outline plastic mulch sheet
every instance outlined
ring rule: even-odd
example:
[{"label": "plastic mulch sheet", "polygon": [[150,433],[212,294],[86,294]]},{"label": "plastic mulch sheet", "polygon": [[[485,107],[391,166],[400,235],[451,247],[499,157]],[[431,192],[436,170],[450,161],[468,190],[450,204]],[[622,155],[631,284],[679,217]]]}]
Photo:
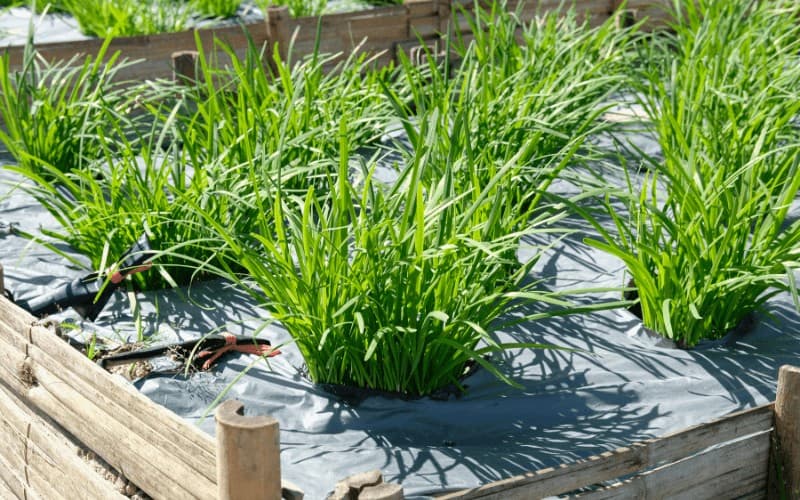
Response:
[{"label": "plastic mulch sheet", "polygon": [[[282,475],[302,488],[310,499],[323,498],[341,478],[357,472],[381,468],[387,481],[400,482],[409,498],[443,490],[470,487],[540,468],[557,465],[641,440],[655,437],[773,400],[779,366],[800,360],[800,317],[787,293],[771,299],[766,312],[757,316],[750,334],[701,344],[691,351],[676,349],[644,332],[639,320],[626,311],[615,310],[528,323],[497,334],[500,340],[521,339],[570,347],[575,351],[513,350],[495,358],[503,371],[523,386],[521,390],[503,384],[483,369],[466,378],[467,392],[459,398],[406,400],[377,396],[348,401],[324,391],[306,378],[300,353],[280,325],[272,325],[258,334],[281,346],[282,355],[258,363],[230,388],[226,397],[242,400],[248,413],[272,415],[280,421]],[[193,338],[219,328],[238,334],[253,334],[265,315],[246,295],[224,282],[199,283],[190,288],[137,295],[144,321],[135,324],[126,293],[118,292],[95,323],[82,325],[114,340],[135,339],[138,332],[162,342]],[[213,371],[190,375],[152,375],[133,382],[142,393],[213,435],[214,417],[203,418],[214,399],[256,358],[248,355],[227,356]],[[625,278],[622,263],[583,244],[584,234],[576,234],[555,245],[534,269],[537,276],[553,278],[545,286],[556,288],[621,286]],[[23,300],[86,272],[69,266],[64,259],[20,237],[3,231],[0,225],[0,261],[5,266],[6,286]],[[15,186],[20,180],[10,173],[0,171],[0,221],[34,233],[40,227],[56,228],[54,221],[38,204]],[[583,301],[616,298],[613,294],[579,298]],[[59,316],[81,324],[74,312],[66,311]],[[524,243],[518,252],[523,260],[530,252]],[[572,189],[566,182],[559,189]]]}]

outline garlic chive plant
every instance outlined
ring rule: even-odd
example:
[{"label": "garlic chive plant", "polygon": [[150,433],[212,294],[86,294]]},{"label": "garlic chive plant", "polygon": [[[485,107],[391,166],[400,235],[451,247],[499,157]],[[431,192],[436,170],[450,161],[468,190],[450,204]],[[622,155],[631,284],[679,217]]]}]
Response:
[{"label": "garlic chive plant", "polygon": [[241,0],[189,0],[192,7],[201,17],[216,18],[224,18],[233,17],[237,12],[242,2]]},{"label": "garlic chive plant", "polygon": [[[501,236],[484,237],[496,220],[477,220],[472,215],[505,203],[501,181],[517,168],[512,159],[500,167],[488,186],[456,194],[446,178],[433,187],[423,181],[425,165],[424,153],[404,171],[392,188],[373,180],[374,165],[362,161],[363,180],[358,186],[349,180],[352,154],[347,139],[347,116],[340,121],[340,152],[335,175],[327,176],[323,197],[310,185],[305,195],[293,195],[277,190],[271,199],[262,198],[253,236],[257,243],[250,245],[208,216],[205,221],[216,228],[235,260],[247,270],[246,276],[228,275],[252,293],[290,333],[304,357],[310,378],[315,381],[395,392],[410,396],[428,395],[448,385],[459,387],[468,361],[477,362],[503,380],[512,382],[483,355],[511,347],[553,347],[532,343],[497,344],[489,333],[495,320],[506,311],[530,285],[522,285],[534,260],[507,272],[521,236],[535,231],[534,226]],[[437,130],[429,130],[429,141]]]},{"label": "garlic chive plant", "polygon": [[32,41],[27,43],[22,67],[16,71],[12,70],[8,52],[0,58],[0,110],[3,126],[0,130],[0,140],[17,162],[19,167],[32,175],[41,174],[44,166],[63,172],[80,167],[86,159],[97,159],[102,153],[96,134],[105,127],[106,109],[114,109],[121,113],[131,104],[115,80],[116,74],[131,62],[119,61],[119,54],[112,54],[105,60],[110,40],[106,40],[95,57],[87,57],[81,61],[77,56],[65,62],[50,63],[39,57],[33,48]]},{"label": "garlic chive plant", "polygon": [[[140,289],[154,289],[185,284],[205,276],[227,256],[215,246],[207,224],[177,200],[189,197],[208,214],[245,238],[252,232],[256,200],[271,196],[277,185],[290,192],[301,192],[329,173],[316,167],[317,160],[337,154],[336,118],[341,115],[353,116],[357,123],[348,139],[356,146],[374,141],[388,106],[377,82],[384,73],[363,71],[369,61],[355,57],[341,63],[337,72],[324,74],[321,68],[329,59],[314,56],[291,67],[278,60],[279,78],[273,78],[264,68],[259,50],[251,46],[244,59],[235,58],[231,69],[214,70],[203,54],[199,62],[206,78],[194,87],[168,82],[152,82],[105,93],[101,84],[79,102],[63,104],[62,88],[42,86],[40,101],[56,100],[65,115],[61,121],[48,114],[54,127],[71,125],[67,133],[38,147],[35,157],[19,147],[19,164],[11,168],[34,181],[27,189],[57,218],[63,228],[48,235],[91,257],[96,268],[104,255],[119,255],[146,231],[155,250],[159,251],[155,271],[133,277]],[[106,63],[89,64],[79,84],[85,86],[115,72],[120,63],[113,58]],[[278,160],[258,164],[266,168],[273,164],[290,165],[279,177],[249,167],[264,155]],[[52,158],[46,155],[65,155],[61,141],[78,141],[81,150],[69,159]],[[83,114],[70,121],[71,104]],[[19,94],[8,93],[8,98],[22,106]],[[25,132],[31,127],[20,121],[19,132]],[[137,107],[136,115],[128,113],[129,103]],[[6,71],[6,81],[13,81]]]},{"label": "garlic chive plant", "polygon": [[77,22],[82,33],[89,36],[110,37],[144,35],[182,31],[189,28],[191,15],[189,7],[184,1],[166,0],[59,0],[59,7],[73,16]]},{"label": "garlic chive plant", "polygon": [[551,182],[566,173],[564,167],[585,144],[586,137],[606,127],[598,118],[607,108],[610,97],[624,82],[632,30],[619,28],[613,18],[594,30],[577,21],[573,10],[564,17],[551,13],[526,26],[500,3],[495,3],[490,11],[477,7],[474,14],[465,13],[476,39],[471,44],[459,39],[444,49],[444,57],[429,54],[426,63],[418,68],[403,58],[398,89],[387,89],[411,145],[410,158],[423,157],[427,165],[422,173],[424,182],[434,184],[446,177],[456,193],[465,193],[488,186],[496,176],[500,167],[513,159],[515,168],[502,178],[503,203],[482,207],[473,214],[475,222],[492,219],[486,226],[486,240],[512,233],[525,226],[533,210],[538,208]]},{"label": "garlic chive plant", "polygon": [[[217,46],[231,58],[230,68],[220,69],[214,54],[205,54],[198,39],[199,58],[198,63],[199,82],[184,89],[183,107],[173,127],[175,138],[183,144],[193,164],[221,163],[231,169],[250,162],[264,151],[280,151],[283,167],[292,166],[302,170],[319,159],[337,157],[337,124],[343,115],[350,117],[354,124],[347,138],[355,148],[371,145],[377,141],[391,118],[387,99],[383,96],[381,83],[389,78],[387,70],[369,70],[370,60],[360,53],[353,53],[343,61],[335,63],[335,56],[314,54],[301,61],[283,61],[275,54],[265,54],[251,43],[246,55],[240,58],[222,44]],[[288,173],[282,182],[294,183],[301,192],[305,192],[306,182],[313,182],[316,175],[293,176]],[[272,69],[265,69],[265,59],[270,61]]]},{"label": "garlic chive plant", "polygon": [[738,325],[778,292],[790,291],[797,300],[794,271],[800,266],[800,223],[787,217],[800,189],[800,137],[795,122],[800,106],[800,67],[797,54],[800,47],[800,30],[796,21],[800,12],[796,2],[702,1],[682,3],[674,35],[667,35],[662,44],[653,39],[646,60],[667,62],[660,66],[648,65],[638,89],[663,152],[664,160],[649,158],[649,170],[640,186],[632,180],[628,192],[621,195],[630,205],[630,220],[607,205],[619,233],[613,234],[596,225],[604,240],[589,242],[621,258],[627,266],[638,293],[644,325],[688,348],[704,338],[719,338]]},{"label": "garlic chive plant", "polygon": [[[541,232],[567,232],[557,224],[567,214],[563,207],[548,205],[545,195],[552,181],[563,173],[595,124],[603,100],[620,82],[621,56],[609,51],[607,58],[592,59],[597,68],[586,63],[587,53],[602,45],[589,43],[595,35],[624,47],[627,31],[614,32],[613,23],[595,31],[573,24],[560,31],[547,24],[549,41],[585,51],[568,57],[580,71],[575,80],[560,76],[565,64],[549,64],[549,73],[531,77],[526,57],[547,59],[544,42],[534,50],[509,50],[507,59],[488,62],[481,57],[491,46],[504,53],[518,24],[509,16],[498,16],[485,20],[489,33],[461,51],[463,60],[452,69],[431,55],[422,71],[405,61],[394,81],[381,84],[408,137],[407,143],[397,144],[403,159],[395,166],[398,178],[388,185],[377,181],[375,163],[356,154],[352,138],[363,122],[353,113],[341,114],[336,122],[338,163],[327,154],[312,163],[322,173],[301,192],[276,181],[295,168],[272,154],[250,164],[251,176],[261,186],[276,186],[270,196],[257,197],[258,212],[251,236],[244,238],[207,215],[206,222],[217,229],[231,258],[247,271],[243,276],[231,270],[228,276],[247,289],[287,329],[304,356],[310,377],[317,382],[349,385],[416,396],[430,394],[449,384],[460,388],[466,365],[477,362],[505,382],[512,382],[484,355],[511,347],[553,348],[522,338],[511,344],[497,344],[492,333],[505,315],[532,301],[553,305],[542,317],[581,311],[557,293],[543,291],[529,273],[544,248],[532,248],[533,258],[519,263],[516,253],[524,236],[534,240]],[[540,36],[532,26],[524,36]]]}]

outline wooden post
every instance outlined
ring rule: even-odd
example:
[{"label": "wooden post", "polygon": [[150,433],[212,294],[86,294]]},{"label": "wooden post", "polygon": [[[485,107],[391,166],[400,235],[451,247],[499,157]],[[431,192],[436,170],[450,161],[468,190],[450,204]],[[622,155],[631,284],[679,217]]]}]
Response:
[{"label": "wooden post", "polygon": [[3,267],[1,263],[0,265],[0,296],[3,296],[5,292],[4,285],[4,276]]},{"label": "wooden post", "polygon": [[281,500],[281,479],[279,449],[279,426],[277,420],[268,416],[245,417],[243,413],[244,406],[240,401],[228,400],[221,404],[216,411],[217,466],[218,500]]},{"label": "wooden post", "polygon": [[276,68],[276,63],[273,58],[276,43],[278,47],[278,53],[282,61],[286,63],[289,53],[289,46],[291,41],[291,37],[289,25],[291,18],[288,7],[284,6],[268,7],[266,14],[267,20],[267,38],[269,51],[266,55],[268,64],[274,71]]},{"label": "wooden post", "polygon": [[197,66],[198,52],[193,50],[189,51],[181,51],[173,52],[171,55],[173,66],[173,79],[177,82],[187,84],[194,84],[197,80]]},{"label": "wooden post", "polygon": [[787,489],[786,498],[800,498],[800,368],[787,365],[780,367],[775,406],[775,431],[778,439],[780,452],[777,458],[778,464],[782,466],[784,482]]}]

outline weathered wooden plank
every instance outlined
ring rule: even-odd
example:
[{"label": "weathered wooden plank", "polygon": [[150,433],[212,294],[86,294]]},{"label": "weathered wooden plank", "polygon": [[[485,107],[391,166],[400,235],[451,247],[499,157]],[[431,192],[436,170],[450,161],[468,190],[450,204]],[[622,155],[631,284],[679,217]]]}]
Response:
[{"label": "weathered wooden plank", "polygon": [[0,385],[0,416],[4,428],[8,430],[3,436],[13,441],[18,441],[27,452],[26,462],[29,469],[38,470],[50,483],[59,485],[59,491],[65,493],[68,498],[81,498],[79,497],[118,499],[124,498],[114,488],[113,484],[100,477],[96,470],[79,456],[80,448],[50,423],[38,415],[14,394],[4,387]]},{"label": "weathered wooden plank", "polygon": [[613,6],[614,10],[624,7],[625,10],[634,22],[645,21],[642,27],[643,30],[648,30],[663,29],[668,27],[670,23],[674,22],[673,5],[671,0],[615,0]]},{"label": "weathered wooden plank", "polygon": [[366,23],[384,24],[394,22],[405,23],[407,16],[406,6],[398,5],[396,6],[386,6],[366,11],[345,13],[329,14],[320,17],[314,16],[306,16],[292,19],[292,29],[298,29],[301,31],[307,31],[316,32],[319,23],[324,34],[328,29],[335,30],[352,22],[359,21]]},{"label": "weathered wooden plank", "polygon": [[[74,380],[65,381],[38,363],[32,363],[32,371],[37,383],[28,390],[24,397],[50,416],[69,432],[88,446],[113,467],[121,472],[143,490],[154,497],[176,499],[215,498],[215,484],[203,477],[184,463],[167,454],[131,430],[123,423],[73,387]],[[60,376],[70,379],[68,371]]]},{"label": "weathered wooden plank", "polygon": [[556,468],[549,468],[531,472],[471,489],[444,495],[441,499],[510,499],[541,498],[577,489],[586,485],[597,483],[635,472],[642,468],[646,455],[646,447],[640,444],[626,448],[622,448],[583,460],[570,465],[563,465]]},{"label": "weathered wooden plank", "polygon": [[[37,326],[30,330],[34,344],[28,346],[28,358],[29,373],[25,376],[21,368],[25,355],[4,342],[0,343],[0,355],[9,362],[0,368],[0,377],[18,393],[57,421],[70,432],[88,445],[113,466],[122,471],[138,485],[155,496],[171,498],[214,498],[215,481],[201,475],[191,467],[130,430],[130,422],[117,422],[120,414],[97,406],[97,400],[108,403],[108,399],[83,378],[88,376],[115,396],[121,393],[131,396],[129,385],[107,373],[89,361],[47,329]],[[146,408],[152,405],[149,415],[155,425],[166,425],[178,418],[165,410],[157,407],[134,391],[135,397],[128,399],[133,402],[137,400]],[[37,344],[61,357],[58,363],[49,357]],[[198,431],[178,420],[190,436]],[[200,434],[213,449],[213,442],[204,434]],[[124,391],[114,391],[121,387]],[[134,411],[142,410],[135,406]]]},{"label": "weathered wooden plank", "polygon": [[439,31],[440,21],[438,15],[429,15],[431,16],[417,17],[409,20],[409,31],[408,38],[415,41],[419,37],[427,38],[435,36]]},{"label": "weathered wooden plank", "polygon": [[25,352],[10,344],[0,337],[0,380],[18,394],[25,390],[25,384],[20,380],[22,375],[23,364],[26,358]]},{"label": "weathered wooden plank", "polygon": [[734,442],[725,444],[696,455],[644,472],[625,481],[597,491],[578,496],[588,500],[601,500],[613,498],[667,498],[684,499],[709,498],[732,498],[760,491],[766,491],[767,466],[770,443],[770,431],[766,430]]},{"label": "weathered wooden plank", "polygon": [[[564,3],[556,1],[540,2],[532,2],[518,1],[507,7],[510,11],[518,13],[520,20],[526,23],[542,17],[545,13],[556,12],[566,14],[572,7],[572,3]],[[597,26],[605,22],[614,10],[612,1],[608,0],[596,0],[598,1],[580,2],[575,5],[576,21],[583,22],[588,18],[590,22],[590,26]]]},{"label": "weathered wooden plank", "polygon": [[378,22],[374,23],[367,19],[354,19],[338,28],[337,33],[346,40],[350,42],[353,47],[359,45],[361,41],[366,39],[367,43],[374,46],[379,45],[383,48],[389,48],[398,41],[408,39],[408,27],[405,17],[400,25],[395,19],[387,19],[383,18]]},{"label": "weathered wooden plank", "polygon": [[[9,399],[7,389],[3,388],[4,392],[0,396],[0,412],[3,418],[0,422],[0,439],[2,443],[0,447],[0,482],[11,493],[0,495],[0,498],[54,499],[65,498],[61,491],[56,491],[53,485],[62,483],[58,477],[50,477],[42,472],[41,462],[42,455],[25,436],[30,432],[27,426],[19,428],[9,421],[9,413],[13,412],[13,399]],[[85,497],[86,490],[73,489],[79,496],[70,498],[78,498]],[[106,498],[104,495],[95,498]]]},{"label": "weathered wooden plank", "polygon": [[56,338],[51,330],[41,327],[35,327],[30,331],[34,347],[29,348],[29,355],[35,363],[46,367],[51,371],[58,374],[60,369],[69,372],[69,383],[86,396],[108,410],[110,414],[128,427],[130,432],[136,433],[165,453],[179,459],[210,481],[214,481],[216,477],[214,442],[207,434],[188,424],[173,413],[141,396],[128,382],[105,371],[66,343]]},{"label": "weathered wooden plank", "polygon": [[574,490],[584,486],[608,481],[668,462],[673,462],[723,442],[731,441],[745,435],[770,430],[772,423],[772,404],[736,413],[713,422],[692,427],[661,438],[647,441],[589,458],[570,465],[536,471],[492,483],[476,488],[453,493],[442,498],[526,498],[554,495]]},{"label": "weathered wooden plank", "polygon": [[26,498],[26,487],[24,482],[20,475],[21,470],[19,468],[15,467],[5,458],[4,454],[0,453],[0,482],[10,491],[10,495],[6,496],[2,496],[2,498],[15,498],[22,499]]},{"label": "weathered wooden plank", "polygon": [[[267,53],[270,57],[274,51],[276,46],[279,54],[282,60],[286,60],[288,56],[288,49],[290,44],[290,40],[295,26],[291,19],[288,11],[288,7],[283,6],[268,7],[266,14],[267,40],[270,45],[269,51]],[[269,57],[270,64],[274,65],[274,61]]]},{"label": "weathered wooden plank", "polygon": [[[214,498],[216,491],[216,444],[210,437],[139,394],[127,383],[97,367],[56,335],[51,329],[37,325],[29,330],[33,344],[13,345],[5,338],[26,339],[7,328],[0,337],[0,440],[18,445],[1,448],[0,478],[13,493],[0,498],[39,498],[36,485],[26,485],[14,471],[20,471],[25,478],[37,473],[46,484],[41,490],[57,484],[58,491],[45,491],[40,498],[58,498],[62,493],[68,498],[85,497],[119,499],[121,495],[79,457],[79,447],[39,414],[52,415],[69,432],[77,437],[85,436],[87,446],[143,489],[158,498]],[[155,435],[147,430],[140,436],[141,426],[135,423],[146,418],[162,435]],[[210,478],[198,472],[210,462],[215,469]],[[301,492],[296,486],[283,481],[283,489],[293,492]],[[17,316],[24,316],[24,312],[14,307],[8,307]],[[27,467],[20,466],[24,452],[28,463]],[[26,428],[27,440],[20,439],[22,428]],[[176,450],[184,453],[179,457],[173,456]],[[172,440],[165,445],[164,436]],[[13,460],[3,458],[3,452]],[[175,446],[186,446],[184,451]]]},{"label": "weathered wooden plank", "polygon": [[[744,497],[753,496],[764,498],[767,490],[768,470],[767,456],[768,450],[752,457],[757,461],[746,463],[740,463],[738,469],[709,479],[703,483],[697,484],[691,488],[680,492],[679,496],[687,499],[710,498],[733,498],[740,499]],[[708,465],[713,469],[714,465]],[[759,460],[760,456],[764,460]]]},{"label": "weathered wooden plank", "polygon": [[800,367],[786,365],[781,367],[779,371],[777,392],[775,404],[775,428],[777,441],[779,445],[776,460],[783,470],[783,485],[777,485],[784,487],[791,498],[800,498]]},{"label": "weathered wooden plank", "polygon": [[[215,48],[215,38],[242,52],[247,46],[247,32],[258,48],[268,40],[267,26],[262,21],[241,26],[200,29],[174,33],[116,38],[110,44],[107,52],[109,56],[119,51],[122,59],[141,61],[139,63],[120,69],[116,76],[116,81],[140,81],[160,77],[168,77],[172,75],[171,54],[177,50],[196,50],[195,30],[207,53],[214,53],[222,64],[227,58],[224,52]],[[77,55],[96,55],[104,43],[100,38],[79,41],[36,44],[37,53],[45,60],[52,62],[69,60]],[[21,67],[23,61],[24,47],[20,46],[6,47],[12,69]]]},{"label": "weathered wooden plank", "polygon": [[[9,466],[22,477],[24,477],[25,452],[25,433],[24,429],[21,431],[8,422],[4,415],[0,421],[0,442],[2,442],[2,446],[0,446],[0,454]],[[3,395],[0,395],[0,410],[4,414],[8,410],[9,402]]]},{"label": "weathered wooden plank", "polygon": [[215,411],[216,424],[219,488],[219,500],[264,499],[280,498],[281,493],[280,441],[278,421],[268,416],[244,416],[243,412],[244,408],[243,404],[235,400],[228,400],[221,404]]},{"label": "weathered wooden plank", "polygon": [[25,354],[28,344],[17,336],[12,334],[7,330],[0,328],[0,362],[4,367],[15,368],[19,366],[25,358]]},{"label": "weathered wooden plank", "polygon": [[648,441],[649,454],[646,467],[652,467],[667,461],[674,461],[686,456],[696,453],[716,444],[734,440],[742,436],[770,429],[773,424],[773,403],[737,412],[710,423],[696,425],[654,440]]},{"label": "weathered wooden plank", "polygon": [[408,16],[412,19],[419,17],[426,17],[434,15],[438,15],[439,9],[439,0],[408,0],[404,3]]},{"label": "weathered wooden plank", "polygon": [[[126,497],[119,493],[111,482],[104,481],[96,471],[90,469],[76,454],[64,449],[53,449],[49,451],[30,440],[28,444],[27,467],[27,478],[32,488],[46,498],[62,497],[68,500],[83,498],[115,500],[124,500]],[[82,464],[86,467],[77,467]]]},{"label": "weathered wooden plank", "polygon": [[28,327],[37,319],[14,304],[1,295],[0,298],[0,333],[9,334],[14,337],[24,337]]},{"label": "weathered wooden plank", "polygon": [[[196,428],[187,424],[171,412],[151,402],[142,396],[126,382],[109,374],[88,360],[48,329],[37,326],[30,331],[33,343],[43,349],[26,347],[24,338],[5,330],[0,333],[0,360],[10,371],[6,378],[18,379],[21,366],[27,350],[32,359],[49,367],[53,373],[70,373],[70,384],[81,389],[82,394],[91,394],[94,399],[112,410],[112,414],[125,421],[132,431],[141,434],[150,442],[159,444],[165,452],[177,457],[212,482],[216,480],[216,465],[213,439]],[[24,384],[16,380],[16,389],[23,390]]]},{"label": "weathered wooden plank", "polygon": [[52,477],[50,481],[46,475],[47,471],[42,471],[48,467],[42,464],[42,461],[37,459],[33,450],[29,449],[26,459],[25,474],[26,485],[29,492],[33,491],[43,498],[50,500],[71,500],[84,497],[84,495],[74,496],[68,496],[65,492],[67,486],[58,481],[62,478]]},{"label": "weathered wooden plank", "polygon": [[[350,46],[344,42],[340,38],[336,37],[337,38],[330,38],[320,41],[319,47],[320,53],[335,54],[341,54],[341,58],[344,58]],[[315,49],[317,41],[313,40],[299,40],[294,43],[293,50],[293,57],[300,57],[301,54],[305,55],[312,54]]]},{"label": "weathered wooden plank", "polygon": [[0,477],[0,498],[9,499],[19,498],[9,485],[6,484],[2,477]]}]

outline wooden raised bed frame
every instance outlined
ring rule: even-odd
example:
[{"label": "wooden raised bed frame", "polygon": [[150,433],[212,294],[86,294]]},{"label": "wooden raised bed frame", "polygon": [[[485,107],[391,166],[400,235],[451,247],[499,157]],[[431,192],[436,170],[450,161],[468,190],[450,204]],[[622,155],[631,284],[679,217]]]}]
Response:
[{"label": "wooden raised bed frame", "polygon": [[[267,498],[302,498],[301,490],[280,480],[278,422],[268,417],[242,417],[240,404],[229,400],[217,410],[217,441],[140,394],[129,383],[101,369],[61,339],[56,325],[36,320],[0,295],[0,440],[0,498],[124,498],[111,483],[102,478],[85,458],[87,451],[98,456],[154,498],[244,499]],[[800,499],[800,368],[781,368],[776,403],[740,412],[712,422],[563,466],[532,472],[472,489],[441,495],[447,499],[525,499],[564,493],[595,485],[582,496],[594,499],[681,495],[696,498],[719,496],[764,497],[772,470],[779,465],[786,485],[770,485]],[[358,46],[384,63],[393,60],[397,49],[436,39],[449,28],[468,29],[457,8],[442,0],[423,0],[362,12],[293,19],[285,8],[270,8],[268,22],[230,28],[199,30],[200,42],[211,51],[216,37],[242,53],[249,37],[256,45],[269,44],[285,56],[291,40],[296,58],[313,51],[319,28],[321,51],[348,53]],[[110,52],[121,51],[124,58],[145,60],[119,74],[119,78],[133,81],[173,75],[173,53],[196,48],[194,31],[175,34],[122,38],[111,43]],[[66,60],[79,53],[97,54],[101,40],[39,45],[37,49],[48,61]],[[663,27],[667,21],[664,9],[667,0],[628,0],[625,6],[633,20],[651,19],[650,28]],[[578,10],[602,22],[622,4],[621,0],[577,0]],[[561,0],[531,0],[520,16],[529,20],[541,9],[558,8]],[[21,63],[22,47],[8,48],[12,62]],[[0,292],[4,282],[0,265]],[[458,0],[467,8],[472,2]]]},{"label": "wooden raised bed frame", "polygon": [[[467,31],[468,25],[459,9],[472,7],[473,0],[408,0],[402,5],[381,7],[366,11],[295,18],[290,17],[287,7],[272,7],[268,9],[266,22],[255,22],[237,26],[218,28],[204,28],[183,32],[118,38],[112,41],[108,50],[109,55],[119,51],[122,59],[141,61],[120,70],[115,78],[124,81],[140,81],[157,78],[170,78],[173,74],[173,53],[197,50],[195,31],[205,51],[224,64],[226,59],[222,51],[216,50],[214,40],[219,39],[235,49],[238,55],[244,54],[248,38],[258,47],[267,45],[269,55],[276,44],[282,57],[287,57],[289,45],[293,44],[293,57],[300,58],[311,53],[318,44],[321,52],[346,55],[357,49],[373,56],[378,64],[385,64],[395,59],[398,48],[405,48],[434,40],[451,30]],[[96,55],[103,44],[102,38],[78,41],[36,44],[36,49],[44,59],[53,62],[68,60],[77,54]],[[602,23],[622,5],[622,0],[573,0],[579,16],[588,16],[593,24]],[[513,11],[521,4],[520,17],[524,22],[534,19],[539,13],[572,5],[569,0],[508,0],[508,8]],[[625,7],[637,19],[645,15],[657,15],[664,10],[651,5],[662,5],[666,0],[630,0]],[[24,46],[7,46],[12,69],[18,69],[22,67]]]},{"label": "wooden raised bed frame", "polygon": [[[0,440],[0,498],[123,498],[111,483],[103,480],[83,457],[89,449],[153,498],[242,500],[264,498],[303,498],[300,489],[280,480],[278,423],[270,417],[243,417],[240,403],[228,400],[217,409],[217,441],[136,391],[127,381],[102,369],[60,338],[57,325],[39,321],[2,297],[2,270],[0,266]],[[441,495],[443,499],[527,499],[560,494],[595,485],[582,496],[592,499],[679,496],[688,498],[729,497],[764,498],[771,470],[780,467],[785,484],[770,487],[797,499],[800,487],[800,368],[785,366],[780,369],[776,402],[741,412],[661,438],[635,444],[557,468],[539,470],[471,489]],[[403,498],[395,493],[371,498]]]}]

